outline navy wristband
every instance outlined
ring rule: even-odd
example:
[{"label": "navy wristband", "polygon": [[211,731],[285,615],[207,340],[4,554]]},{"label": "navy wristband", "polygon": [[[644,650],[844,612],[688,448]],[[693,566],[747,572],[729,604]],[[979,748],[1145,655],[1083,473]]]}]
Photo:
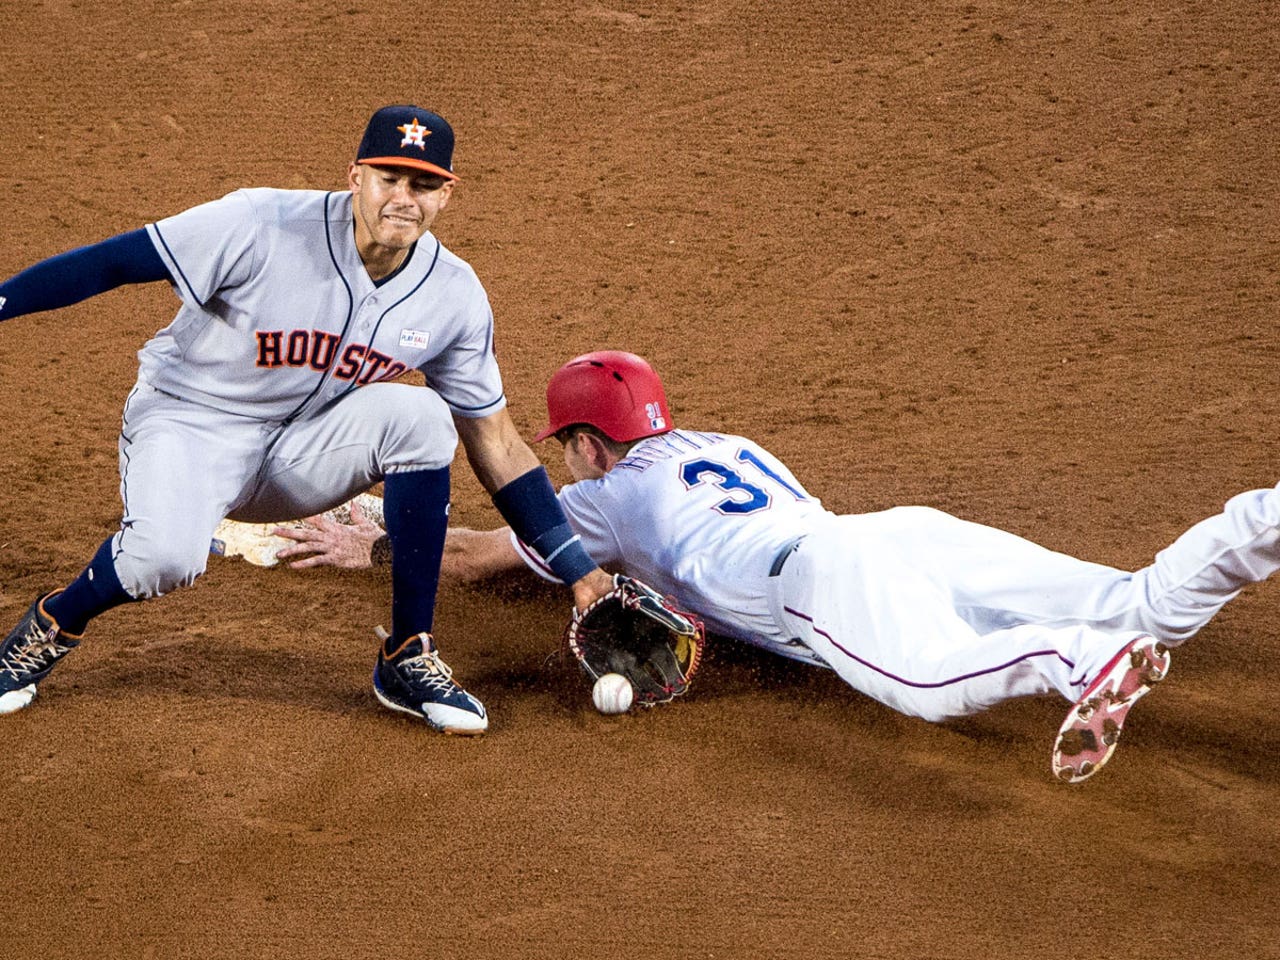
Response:
[{"label": "navy wristband", "polygon": [[580,539],[572,530],[557,499],[545,468],[540,466],[521,475],[494,493],[493,502],[518,538],[541,556],[556,576],[566,584],[572,584],[598,567],[582,547]]},{"label": "navy wristband", "polygon": [[546,532],[535,542],[529,544],[543,559],[559,580],[570,585],[590,573],[597,566],[582,546],[580,536],[573,533],[567,522],[560,526]]}]

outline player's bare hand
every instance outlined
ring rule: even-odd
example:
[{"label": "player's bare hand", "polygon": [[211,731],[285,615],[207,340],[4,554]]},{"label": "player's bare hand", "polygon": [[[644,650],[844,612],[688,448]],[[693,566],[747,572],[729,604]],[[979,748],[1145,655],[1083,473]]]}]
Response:
[{"label": "player's bare hand", "polygon": [[614,584],[612,576],[598,568],[572,585],[575,606],[579,612],[584,611],[592,602],[613,590]]},{"label": "player's bare hand", "polygon": [[372,544],[384,535],[382,528],[369,519],[359,504],[353,502],[350,509],[351,522],[345,524],[323,514],[307,518],[300,527],[279,527],[272,531],[275,535],[295,542],[275,553],[278,559],[289,562],[290,568],[301,569],[322,566],[332,566],[349,569],[365,568],[371,566]]}]

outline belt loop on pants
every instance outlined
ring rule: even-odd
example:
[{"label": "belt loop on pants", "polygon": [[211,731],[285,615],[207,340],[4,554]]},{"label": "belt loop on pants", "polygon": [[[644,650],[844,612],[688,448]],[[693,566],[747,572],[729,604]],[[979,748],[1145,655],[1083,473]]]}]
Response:
[{"label": "belt loop on pants", "polygon": [[786,602],[784,596],[784,589],[805,588],[779,576],[787,562],[806,537],[802,535],[787,541],[777,553],[771,565],[765,587],[765,596],[776,631],[775,641],[786,645],[803,644],[802,638],[796,635],[790,625],[793,618],[787,617]]},{"label": "belt loop on pants", "polygon": [[800,535],[786,542],[776,555],[770,567],[768,577],[774,578],[780,575],[787,561],[791,555],[798,547],[805,538],[805,535]]}]

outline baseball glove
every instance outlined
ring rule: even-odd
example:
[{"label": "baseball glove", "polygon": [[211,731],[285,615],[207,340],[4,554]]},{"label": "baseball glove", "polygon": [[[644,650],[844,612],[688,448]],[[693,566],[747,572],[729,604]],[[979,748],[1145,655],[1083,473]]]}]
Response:
[{"label": "baseball glove", "polygon": [[649,706],[668,701],[686,692],[700,661],[706,638],[703,623],[695,617],[677,608],[667,599],[642,582],[622,575],[614,575],[614,588],[580,613],[576,610],[564,633],[568,647],[592,682],[607,673],[618,673],[628,678],[634,690],[636,702]]}]

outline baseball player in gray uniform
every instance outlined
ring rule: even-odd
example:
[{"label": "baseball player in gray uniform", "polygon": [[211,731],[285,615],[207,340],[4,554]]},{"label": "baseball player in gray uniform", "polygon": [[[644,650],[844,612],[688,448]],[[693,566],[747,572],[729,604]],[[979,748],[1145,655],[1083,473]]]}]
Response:
[{"label": "baseball player in gray uniform", "polygon": [[[662,383],[647,362],[631,354],[604,350],[575,358],[555,373],[547,389],[549,424],[536,439],[554,436],[563,443],[565,462],[575,481],[558,494],[570,522],[595,560],[651,584],[706,619],[707,629],[788,657],[833,669],[852,687],[903,713],[935,721],[968,715],[1013,697],[1056,692],[1073,703],[1053,745],[1053,773],[1070,783],[1088,778],[1111,757],[1129,709],[1168,671],[1169,649],[1191,637],[1248,583],[1264,580],[1280,568],[1280,489],[1261,489],[1233,496],[1221,513],[1194,525],[1143,569],[1130,573],[1050,551],[1015,535],[918,506],[841,517],[826,510],[778,458],[745,437],[673,428]],[[524,566],[558,580],[515,531],[453,529],[446,547],[444,572],[472,580]],[[357,515],[355,524],[322,523],[276,533],[295,542],[278,556],[350,565],[355,554],[367,561],[376,529]]]},{"label": "baseball player in gray uniform", "polygon": [[[452,169],[454,133],[443,117],[414,105],[393,105],[374,112],[348,171],[346,189],[335,191],[244,189],[139,229],[38,263],[0,284],[0,320],[71,304],[123,284],[166,280],[181,300],[175,319],[141,349],[138,380],[125,403],[119,449],[123,519],[76,580],[38,596],[0,646],[0,714],[25,708],[57,661],[78,645],[89,622],[114,606],[159,596],[192,582],[205,571],[212,532],[224,517],[264,522],[321,512],[382,481],[392,560],[391,628],[376,659],[373,683],[379,701],[448,733],[480,734],[488,728],[486,709],[454,680],[430,633],[449,505],[450,467],[458,440],[501,513],[549,563],[583,606],[612,586],[568,525],[545,472],[508,416],[493,344],[493,319],[485,291],[470,267],[429,232],[458,180]],[[423,372],[428,387],[392,381],[411,369]]]}]

